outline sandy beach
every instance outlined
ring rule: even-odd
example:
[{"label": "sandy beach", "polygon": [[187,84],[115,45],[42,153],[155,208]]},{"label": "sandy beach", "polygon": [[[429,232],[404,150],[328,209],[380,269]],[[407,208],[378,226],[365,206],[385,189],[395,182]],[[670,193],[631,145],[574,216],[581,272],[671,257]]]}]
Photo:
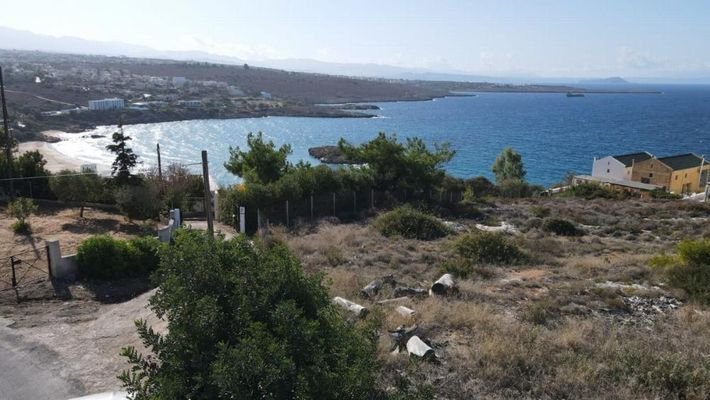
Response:
[{"label": "sandy beach", "polygon": [[67,156],[53,148],[51,143],[36,141],[18,143],[18,149],[20,154],[30,151],[39,151],[47,162],[45,168],[49,171],[55,173],[65,169],[75,170],[79,170],[82,164],[80,161]]}]

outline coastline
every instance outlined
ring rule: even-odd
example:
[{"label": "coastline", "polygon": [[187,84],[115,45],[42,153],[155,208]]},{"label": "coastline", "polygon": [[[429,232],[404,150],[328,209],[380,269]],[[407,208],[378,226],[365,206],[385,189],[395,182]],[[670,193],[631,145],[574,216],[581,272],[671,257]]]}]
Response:
[{"label": "coastline", "polygon": [[[45,169],[53,173],[68,169],[71,170],[79,170],[83,163],[79,160],[71,157],[61,152],[54,148],[51,142],[45,141],[29,141],[18,143],[18,154],[22,154],[26,152],[37,151],[41,153],[46,162]],[[60,139],[55,135],[61,131],[45,131],[41,133],[47,138]]]}]

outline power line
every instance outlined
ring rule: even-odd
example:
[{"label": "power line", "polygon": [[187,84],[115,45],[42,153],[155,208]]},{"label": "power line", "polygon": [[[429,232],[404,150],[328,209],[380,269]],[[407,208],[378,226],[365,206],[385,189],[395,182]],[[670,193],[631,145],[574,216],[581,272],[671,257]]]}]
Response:
[{"label": "power line", "polygon": [[52,175],[38,176],[26,177],[6,178],[0,179],[0,182],[13,181],[25,180],[36,179],[46,179],[66,177],[79,176],[89,175],[98,176],[98,173],[77,173],[75,174],[66,174]]}]

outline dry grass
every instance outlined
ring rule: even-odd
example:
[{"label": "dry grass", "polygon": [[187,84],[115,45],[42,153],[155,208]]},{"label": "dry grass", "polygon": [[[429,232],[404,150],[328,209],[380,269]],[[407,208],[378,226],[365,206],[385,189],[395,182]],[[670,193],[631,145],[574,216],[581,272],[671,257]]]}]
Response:
[{"label": "dry grass", "polygon": [[[395,376],[405,373],[419,384],[431,385],[440,398],[611,398],[683,398],[694,399],[709,398],[710,367],[710,311],[696,304],[684,304],[678,310],[646,315],[630,309],[626,301],[631,295],[650,299],[674,295],[647,264],[650,256],[673,247],[679,238],[695,238],[710,234],[708,208],[669,202],[661,202],[560,199],[506,201],[482,210],[490,220],[514,222],[524,230],[512,239],[531,257],[527,264],[513,267],[477,265],[473,277],[459,282],[459,294],[450,298],[423,298],[379,306],[374,302],[394,296],[386,285],[374,299],[363,299],[358,292],[372,279],[393,274],[400,285],[427,288],[438,276],[438,265],[451,257],[451,241],[457,237],[430,242],[385,238],[365,224],[332,225],[324,224],[282,237],[303,261],[307,270],[325,272],[333,295],[345,296],[377,311],[373,314],[381,316],[384,330],[416,323],[421,327],[421,334],[435,350],[441,363],[409,363],[406,354],[390,355],[391,342],[386,335],[380,337],[381,359],[385,365],[382,384],[391,384]],[[572,238],[549,236],[533,226],[524,229],[526,221],[547,210],[552,217],[566,218],[583,225],[588,235]],[[394,311],[399,304],[416,310],[413,318],[402,317]],[[607,281],[620,286],[603,287]]]}]

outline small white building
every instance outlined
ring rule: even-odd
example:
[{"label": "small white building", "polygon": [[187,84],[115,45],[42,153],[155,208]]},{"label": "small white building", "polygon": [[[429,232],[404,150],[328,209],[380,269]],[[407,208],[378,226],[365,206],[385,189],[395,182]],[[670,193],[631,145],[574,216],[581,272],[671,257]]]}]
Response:
[{"label": "small white building", "polygon": [[186,84],[188,80],[184,77],[174,77],[173,76],[172,81],[173,86],[178,87],[182,87]]},{"label": "small white building", "polygon": [[263,91],[261,92],[260,93],[261,97],[265,99],[270,100],[272,99],[272,94],[268,92],[264,91]]},{"label": "small white building", "polygon": [[599,159],[595,158],[593,162],[592,172],[591,176],[601,178],[611,179],[617,181],[632,180],[632,171],[634,163],[647,160],[653,157],[652,155],[646,152],[638,152],[640,153],[635,153],[613,156],[607,156]]},{"label": "small white building", "polygon": [[94,111],[101,111],[106,110],[121,109],[125,108],[125,103],[123,99],[117,98],[108,98],[110,99],[92,100],[88,101],[88,106],[89,110]]}]

